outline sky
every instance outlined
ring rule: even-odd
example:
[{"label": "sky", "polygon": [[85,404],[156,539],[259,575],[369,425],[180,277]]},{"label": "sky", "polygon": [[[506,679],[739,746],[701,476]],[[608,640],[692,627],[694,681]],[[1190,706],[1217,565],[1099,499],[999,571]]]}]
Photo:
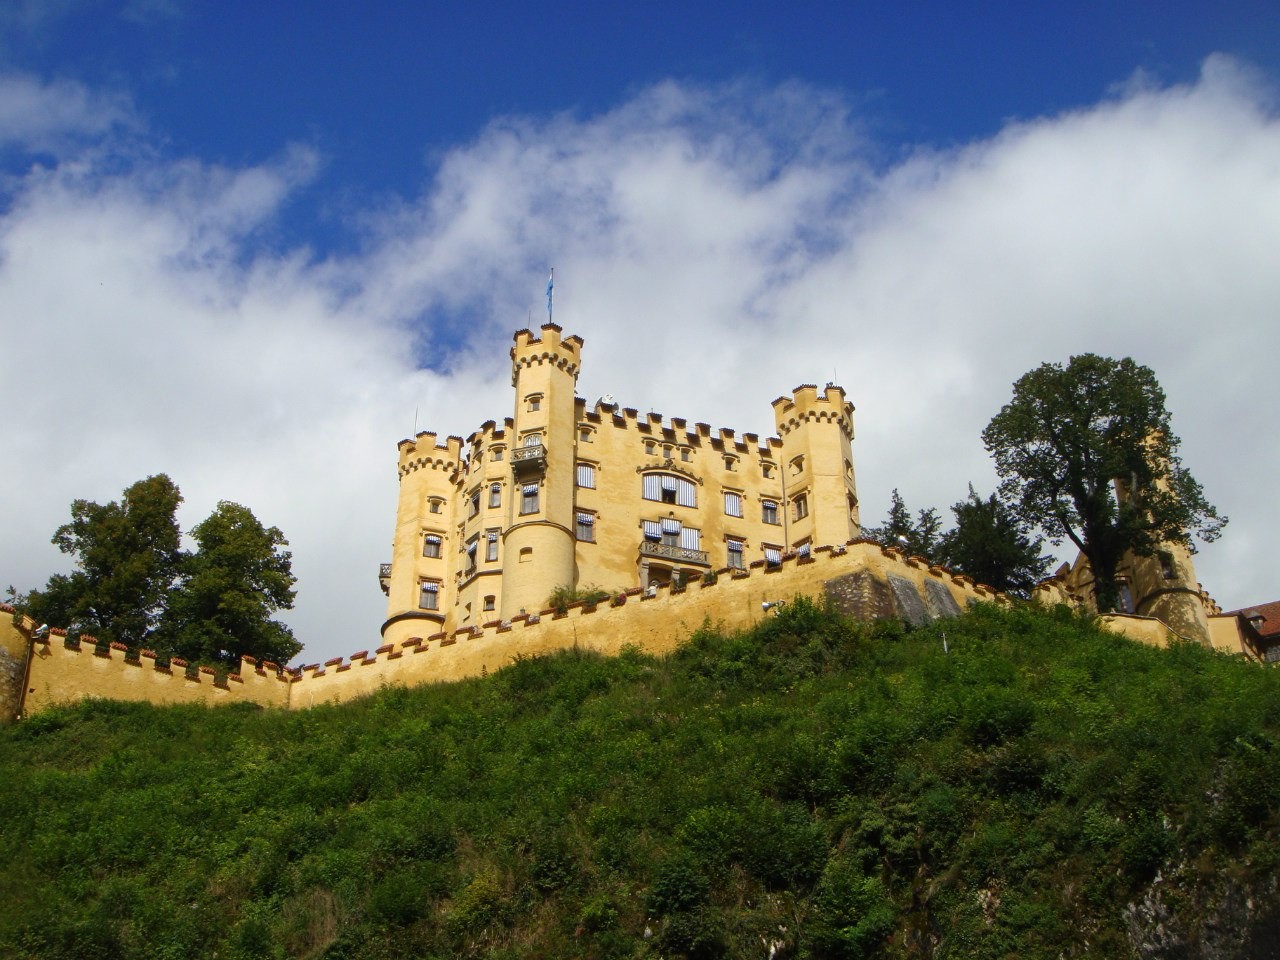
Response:
[{"label": "sky", "polygon": [[444,4],[163,0],[4,0],[0,13],[0,584],[29,590],[72,563],[49,542],[77,497],[107,503],[140,478],[165,471],[184,492],[178,520],[187,531],[225,499],[243,503],[289,538],[299,595],[290,622],[310,663],[375,646],[386,609],[375,566],[390,559],[396,499],[396,442],[422,428],[462,436],[511,412],[508,348],[514,330],[544,322],[546,272],[556,268],[555,322],[585,340],[580,396],[771,436],[771,401],[801,383],[840,382],[857,408],[854,448],[864,523],[880,523],[896,487],[910,508],[946,507],[997,482],[979,435],[1025,371],[1090,351],[1151,366],[1166,391],[1184,462],[1231,524],[1195,557],[1201,581],[1227,610],[1278,598],[1274,359],[1280,298],[1280,19],[1262,3],[897,4]]}]

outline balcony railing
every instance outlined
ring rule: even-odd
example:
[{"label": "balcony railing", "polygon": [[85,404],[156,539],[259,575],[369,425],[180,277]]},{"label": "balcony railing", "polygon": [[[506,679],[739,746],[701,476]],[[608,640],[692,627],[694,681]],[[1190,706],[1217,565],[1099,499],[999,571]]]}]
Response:
[{"label": "balcony railing", "polygon": [[520,474],[544,470],[546,465],[546,450],[542,444],[537,444],[516,448],[512,451],[510,457],[513,473]]},{"label": "balcony railing", "polygon": [[709,555],[706,551],[696,550],[649,540],[643,540],[640,546],[640,555],[702,566],[710,566]]},{"label": "balcony railing", "polygon": [[389,563],[379,564],[379,582],[382,590],[385,594],[389,592],[389,585],[392,565]]}]

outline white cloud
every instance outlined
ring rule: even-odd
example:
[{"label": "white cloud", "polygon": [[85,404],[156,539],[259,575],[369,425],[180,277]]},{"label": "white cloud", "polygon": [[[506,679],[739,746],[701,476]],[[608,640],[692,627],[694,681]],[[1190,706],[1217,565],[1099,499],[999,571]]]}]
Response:
[{"label": "white cloud", "polygon": [[896,485],[912,506],[945,506],[994,481],[978,435],[1020,373],[1082,351],[1131,356],[1154,369],[1167,390],[1187,463],[1234,524],[1199,560],[1203,581],[1229,606],[1275,598],[1263,548],[1280,534],[1268,497],[1280,458],[1269,436],[1275,409],[1266,392],[1280,282],[1268,261],[1280,221],[1280,133],[1265,85],[1226,59],[1211,58],[1197,83],[1165,89],[1134,83],[1092,108],[1012,126],[994,139],[881,167],[843,100],[808,88],[657,86],[601,117],[507,118],[445,155],[428,195],[367,218],[363,252],[329,262],[260,252],[253,233],[307,186],[316,158],[298,150],[265,167],[231,171],[181,161],[102,178],[88,160],[25,176],[0,224],[0,295],[5,363],[0,408],[9,411],[0,498],[7,506],[0,584],[36,585],[60,562],[46,542],[75,496],[106,500],[147,472],[170,471],[188,497],[182,518],[188,528],[223,498],[242,501],[291,538],[302,589],[293,621],[312,661],[370,646],[383,613],[373,565],[388,558],[393,519],[395,442],[414,425],[462,435],[511,408],[505,354],[513,328],[543,321],[545,268],[557,267],[556,321],[587,340],[580,394],[747,431],[771,433],[770,400],[801,382],[839,379],[859,408],[855,450],[866,520],[878,522]]},{"label": "white cloud", "polygon": [[0,76],[0,149],[16,147],[29,152],[60,154],[89,138],[99,137],[118,127],[131,127],[137,122],[128,97],[115,93],[93,91],[74,81],[58,80],[46,83],[24,73]]}]

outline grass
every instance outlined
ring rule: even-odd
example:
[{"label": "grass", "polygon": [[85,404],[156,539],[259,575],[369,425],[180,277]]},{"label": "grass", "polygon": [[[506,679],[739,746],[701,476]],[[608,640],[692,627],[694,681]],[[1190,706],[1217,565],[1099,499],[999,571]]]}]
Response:
[{"label": "grass", "polygon": [[521,660],[485,679],[412,690],[392,688],[360,702],[294,713],[96,702],[49,712],[0,731],[0,957],[51,957],[549,957],[765,956],[824,957],[1069,957],[1134,955],[1124,914],[1161,876],[1172,914],[1166,925],[1193,937],[1229,892],[1274,889],[1280,857],[1280,674],[1192,647],[1153,650],[1101,632],[1067,613],[987,608],[913,632],[894,621],[865,626],[799,601],[746,635],[704,628],[671,657],[566,655]]}]

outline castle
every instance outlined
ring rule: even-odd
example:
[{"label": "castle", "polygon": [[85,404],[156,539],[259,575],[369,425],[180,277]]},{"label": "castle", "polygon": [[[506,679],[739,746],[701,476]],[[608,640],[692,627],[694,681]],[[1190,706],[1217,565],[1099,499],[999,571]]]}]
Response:
[{"label": "castle", "polygon": [[778,436],[767,439],[651,413],[643,416],[604,397],[590,406],[574,392],[582,361],[583,340],[547,323],[539,335],[519,330],[511,351],[515,410],[500,426],[488,420],[465,441],[425,432],[400,443],[400,491],[392,559],[379,573],[389,600],[383,640],[398,641],[416,633],[446,631],[540,611],[557,588],[601,587],[610,592],[683,583],[717,569],[741,570],[757,559],[775,565],[787,553],[804,554],[818,544],[841,544],[860,535],[852,450],[853,408],[840,387],[805,385],[772,403]]},{"label": "castle", "polygon": [[[32,714],[55,704],[90,696],[161,703],[252,703],[290,709],[353,699],[392,684],[413,685],[475,677],[517,659],[575,647],[613,655],[632,643],[653,654],[670,651],[707,620],[728,629],[749,629],[778,604],[801,594],[824,600],[857,619],[898,616],[916,624],[958,614],[973,601],[1008,602],[1007,598],[965,576],[861,536],[852,449],[854,409],[839,386],[803,385],[772,403],[777,436],[766,438],[619,407],[607,396],[589,406],[575,391],[584,343],[548,323],[538,333],[518,331],[511,352],[515,410],[500,426],[488,420],[466,440],[424,432],[399,443],[399,492],[391,563],[380,564],[379,580],[389,599],[381,646],[290,670],[244,657],[237,671],[227,674],[84,637],[74,639],[0,606],[0,722]],[[1129,556],[1120,569],[1125,612],[1102,617],[1105,626],[1145,643],[1162,644],[1179,637],[1256,660],[1280,660],[1280,639],[1270,607],[1223,613],[1198,583],[1189,551],[1172,544],[1148,558]],[[1078,560],[1035,589],[1038,602],[1093,609],[1089,565]],[[571,599],[587,585],[602,587],[601,595]]]}]

